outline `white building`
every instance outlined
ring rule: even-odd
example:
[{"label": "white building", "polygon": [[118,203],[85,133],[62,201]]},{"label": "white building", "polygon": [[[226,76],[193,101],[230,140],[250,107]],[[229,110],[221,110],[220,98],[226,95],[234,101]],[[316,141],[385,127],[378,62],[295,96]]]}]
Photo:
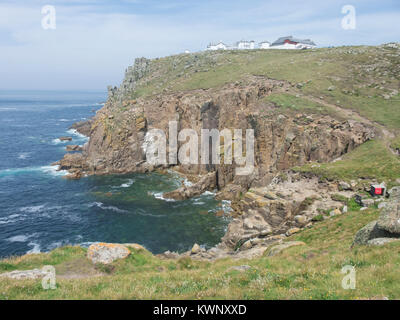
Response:
[{"label": "white building", "polygon": [[311,49],[316,47],[315,43],[309,39],[299,39],[295,38],[292,36],[288,36],[286,37],[282,37],[273,42],[269,49]]},{"label": "white building", "polygon": [[251,40],[251,41],[242,40],[236,43],[236,49],[255,49],[255,41]]},{"label": "white building", "polygon": [[210,51],[221,50],[227,50],[228,46],[221,41],[217,43],[211,43],[208,45],[206,50],[212,50]]},{"label": "white building", "polygon": [[269,43],[271,42],[265,41],[259,43],[259,48],[262,49],[269,49],[271,44]]},{"label": "white building", "polygon": [[252,41],[242,40],[237,42],[232,46],[224,44],[221,40],[217,43],[211,43],[208,45],[206,50],[243,50],[245,49],[250,50],[259,48],[260,49],[311,49],[316,47],[316,44],[312,40],[308,39],[299,39],[292,36],[288,36],[286,37],[281,37],[271,44],[271,43],[267,41],[263,41],[259,43],[257,47],[256,46],[255,41],[251,40]]}]

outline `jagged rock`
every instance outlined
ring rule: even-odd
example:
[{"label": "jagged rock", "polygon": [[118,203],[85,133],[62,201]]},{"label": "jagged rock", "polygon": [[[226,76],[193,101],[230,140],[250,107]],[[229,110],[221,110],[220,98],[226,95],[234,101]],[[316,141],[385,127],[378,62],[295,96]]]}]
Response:
[{"label": "jagged rock", "polygon": [[197,254],[201,251],[201,247],[197,244],[194,244],[191,250],[191,254]]},{"label": "jagged rock", "polygon": [[82,151],[82,147],[78,145],[67,145],[66,147],[66,151],[70,151],[68,152],[75,151]]},{"label": "jagged rock", "polygon": [[86,120],[88,121],[83,121],[75,123],[70,127],[70,129],[74,129],[79,133],[85,136],[89,136],[91,132],[91,130],[92,120]]},{"label": "jagged rock", "polygon": [[157,254],[156,256],[162,259],[177,259],[181,256],[179,254],[175,252],[171,252],[168,250],[161,254]]},{"label": "jagged rock", "polygon": [[87,254],[88,259],[89,259],[94,263],[109,264],[118,259],[123,259],[129,256],[130,250],[125,246],[120,244],[108,243],[97,243],[89,246]]},{"label": "jagged rock", "polygon": [[59,140],[62,141],[72,141],[72,137],[62,136],[64,137],[59,137]]},{"label": "jagged rock", "polygon": [[253,246],[253,242],[252,244],[251,240],[247,240],[249,241],[244,242],[242,246],[241,245],[240,250],[247,250],[252,248]]},{"label": "jagged rock", "polygon": [[339,182],[339,189],[344,190],[352,190],[352,186],[348,183],[344,181],[340,181],[342,182]]},{"label": "jagged rock", "polygon": [[206,191],[213,190],[216,186],[216,172],[211,172],[203,177],[196,183],[192,185],[188,186],[184,186],[180,188],[173,191],[164,193],[163,196],[164,198],[178,200],[182,200],[194,197],[203,193]]},{"label": "jagged rock", "polygon": [[8,278],[18,280],[34,279],[43,278],[43,277],[48,274],[40,269],[34,269],[30,270],[16,270],[11,272],[3,273],[0,274],[0,279],[1,277]]},{"label": "jagged rock", "polygon": [[280,253],[284,250],[291,247],[296,246],[306,245],[304,242],[300,241],[289,241],[291,242],[287,242],[273,246],[268,252],[268,256],[274,256]]}]

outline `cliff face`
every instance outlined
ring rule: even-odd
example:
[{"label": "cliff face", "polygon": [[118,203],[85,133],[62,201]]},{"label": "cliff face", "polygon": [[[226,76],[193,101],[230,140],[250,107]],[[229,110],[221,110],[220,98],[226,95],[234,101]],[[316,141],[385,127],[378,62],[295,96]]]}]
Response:
[{"label": "cliff face", "polygon": [[[251,238],[264,239],[266,235],[275,235],[287,232],[291,228],[304,226],[316,212],[307,213],[301,220],[294,218],[304,211],[301,205],[310,194],[301,191],[303,185],[310,189],[313,196],[317,196],[321,187],[315,179],[310,182],[297,177],[293,183],[281,184],[280,195],[288,188],[294,191],[285,196],[270,195],[269,191],[274,189],[274,182],[279,174],[295,166],[304,164],[309,161],[328,162],[340,157],[374,136],[376,130],[366,122],[344,119],[339,112],[323,112],[310,109],[283,108],[267,99],[273,94],[295,94],[296,86],[288,82],[257,76],[246,76],[239,82],[228,83],[216,88],[179,91],[136,97],[135,92],[137,85],[155,77],[147,59],[140,59],[126,71],[126,76],[120,88],[109,88],[109,97],[104,107],[89,122],[75,126],[90,135],[90,142],[84,146],[82,154],[68,154],[59,162],[60,168],[70,170],[72,178],[78,178],[85,174],[103,174],[153,171],[157,168],[147,162],[145,153],[146,133],[152,129],[161,129],[169,140],[169,121],[177,121],[178,130],[189,128],[195,130],[200,138],[202,129],[240,129],[244,132],[248,129],[254,129],[255,145],[255,169],[249,175],[235,175],[236,163],[212,165],[198,164],[172,166],[175,170],[197,177],[198,181],[194,186],[181,188],[166,195],[179,200],[192,196],[217,187],[219,199],[233,200],[232,206],[236,217],[230,225],[220,247],[225,253],[234,250]],[[332,186],[323,186],[327,193]],[[249,241],[243,248],[252,247]],[[280,239],[272,237],[266,242]],[[168,168],[167,164],[158,168]],[[183,145],[178,143],[178,149]],[[247,192],[251,187],[253,191]]]},{"label": "cliff face", "polygon": [[179,130],[187,128],[194,129],[200,138],[202,129],[240,129],[244,132],[248,129],[253,129],[255,138],[255,171],[249,176],[235,176],[235,164],[229,165],[223,163],[219,165],[180,165],[175,169],[188,174],[204,174],[215,170],[218,190],[227,190],[224,198],[231,198],[253,186],[267,185],[277,172],[311,161],[327,162],[339,157],[372,137],[374,133],[371,126],[351,120],[342,120],[329,115],[283,110],[268,102],[265,98],[272,94],[287,92],[293,87],[287,82],[258,77],[249,77],[242,83],[229,83],[218,89],[196,90],[158,95],[145,98],[132,99],[128,92],[135,87],[135,83],[146,74],[146,61],[138,60],[137,65],[127,71],[127,76],[119,89],[110,89],[110,95],[105,105],[90,122],[90,140],[82,155],[68,156],[60,162],[62,169],[81,168],[83,172],[90,174],[98,174],[153,171],[154,167],[146,162],[146,156],[143,148],[147,131],[160,128],[166,135],[168,140],[169,121],[177,121]]}]

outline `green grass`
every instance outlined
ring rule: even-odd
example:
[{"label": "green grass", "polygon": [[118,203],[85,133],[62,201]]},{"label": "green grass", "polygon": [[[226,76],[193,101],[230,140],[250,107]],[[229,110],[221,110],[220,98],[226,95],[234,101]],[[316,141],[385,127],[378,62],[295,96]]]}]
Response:
[{"label": "green grass", "polygon": [[[127,259],[114,262],[102,276],[72,279],[58,276],[56,290],[43,290],[39,280],[0,280],[0,299],[359,299],[386,296],[392,299],[400,299],[400,277],[398,272],[400,265],[400,243],[393,243],[380,247],[363,247],[350,248],[355,233],[369,221],[376,219],[378,213],[374,208],[362,212],[354,211],[319,222],[312,227],[292,236],[290,240],[304,241],[307,245],[290,248],[276,256],[237,261],[229,259],[225,259],[214,262],[195,261],[189,258],[174,260],[161,260],[146,251],[133,251]],[[55,265],[57,271],[70,260],[85,259],[85,249],[73,247],[64,247],[47,254],[29,255],[23,257],[7,259],[1,262],[3,269],[25,269],[50,264]],[[342,267],[349,264],[356,267],[357,284],[355,290],[344,290],[341,286],[343,275],[341,271]],[[252,268],[244,272],[234,271],[229,267],[249,264]]]},{"label": "green grass", "polygon": [[[398,49],[379,47],[358,46],[360,47],[348,47],[328,48],[312,50],[256,50],[205,52],[172,56],[159,59],[151,60],[149,74],[139,81],[137,88],[132,94],[133,97],[144,97],[156,95],[165,92],[173,92],[200,89],[217,89],[225,84],[234,82],[245,83],[249,76],[259,76],[288,81],[293,84],[301,83],[302,87],[299,92],[316,97],[321,97],[326,101],[353,110],[370,119],[392,128],[400,128],[400,96],[392,93],[400,86],[400,62],[393,54],[398,53]],[[392,94],[391,99],[383,99],[386,94]]]},{"label": "green grass", "polygon": [[295,167],[294,170],[300,172],[312,172],[324,178],[332,180],[342,180],[349,181],[357,178],[376,179],[380,181],[384,181],[389,185],[394,184],[396,179],[400,178],[400,159],[389,151],[382,141],[374,140],[365,143],[355,149],[344,156],[342,160],[331,163],[324,163],[320,164],[310,163],[300,167]]},{"label": "green grass", "polygon": [[263,99],[265,100],[263,101],[272,102],[274,105],[279,107],[279,112],[305,112],[308,114],[313,114],[330,115],[340,119],[340,114],[334,109],[309,100],[305,98],[300,97],[296,97],[295,95],[284,93],[278,93],[276,94],[272,94]]}]

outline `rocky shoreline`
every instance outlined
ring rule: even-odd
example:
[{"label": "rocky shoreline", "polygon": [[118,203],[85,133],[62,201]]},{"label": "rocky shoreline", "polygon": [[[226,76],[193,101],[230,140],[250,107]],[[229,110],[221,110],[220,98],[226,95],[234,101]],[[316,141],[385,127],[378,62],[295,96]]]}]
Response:
[{"label": "rocky shoreline", "polygon": [[[57,163],[59,170],[68,170],[67,178],[78,179],[85,175],[100,175],[118,173],[144,173],[159,170],[172,169],[195,180],[193,184],[164,194],[164,198],[171,198],[179,201],[198,195],[208,190],[217,189],[217,199],[232,201],[233,219],[219,245],[209,250],[194,250],[197,254],[185,253],[196,257],[210,259],[228,256],[247,257],[256,255],[272,244],[281,242],[287,237],[303,228],[310,226],[322,212],[343,213],[344,204],[337,200],[337,196],[350,198],[363,187],[361,181],[355,181],[353,186],[343,189],[344,182],[334,181],[321,181],[318,177],[292,172],[291,168],[310,162],[331,162],[377,135],[377,129],[368,122],[340,118],[340,114],[282,111],[264,98],[272,94],[296,91],[296,84],[262,77],[250,76],[240,83],[229,83],[220,88],[202,89],[151,96],[133,99],[131,93],[137,83],[146,78],[149,65],[145,59],[136,60],[132,73],[128,72],[120,88],[110,88],[108,100],[91,120],[75,124],[73,128],[91,139],[82,148],[82,152],[69,153]],[[179,129],[188,128],[194,129],[200,135],[201,129],[253,129],[255,133],[255,169],[252,174],[245,176],[234,175],[237,164],[199,165],[152,165],[147,162],[144,148],[147,132],[152,129],[161,129],[168,134],[169,121],[177,121]],[[167,257],[177,255],[168,252],[163,255]]]}]

